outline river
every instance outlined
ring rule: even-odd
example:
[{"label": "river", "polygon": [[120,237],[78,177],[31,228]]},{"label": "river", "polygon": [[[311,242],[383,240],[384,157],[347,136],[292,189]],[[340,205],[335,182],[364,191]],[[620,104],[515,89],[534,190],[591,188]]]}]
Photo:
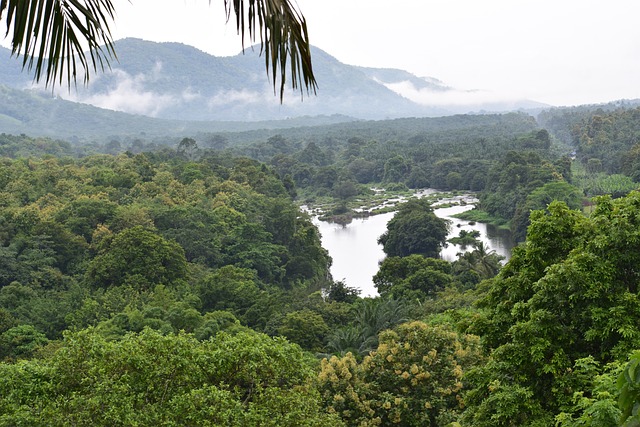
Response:
[{"label": "river", "polygon": [[[386,226],[396,213],[392,212],[360,219],[354,219],[351,223],[344,225],[322,221],[314,217],[314,223],[320,231],[322,245],[329,253],[333,260],[331,271],[334,280],[344,280],[347,286],[360,289],[362,297],[377,296],[377,291],[371,278],[377,273],[379,262],[386,258],[381,246],[377,242],[378,237],[386,231]],[[440,203],[454,201],[465,200],[466,204],[440,208],[434,205],[436,215],[451,221],[450,230],[447,239],[458,236],[460,230],[470,231],[476,230],[481,233],[480,239],[488,248],[509,259],[513,244],[509,233],[481,223],[475,223],[451,217],[453,215],[473,208],[474,199],[470,196],[463,196],[454,200],[444,200]],[[457,258],[457,253],[464,251],[460,246],[449,244],[441,253],[442,258],[452,262]]]}]

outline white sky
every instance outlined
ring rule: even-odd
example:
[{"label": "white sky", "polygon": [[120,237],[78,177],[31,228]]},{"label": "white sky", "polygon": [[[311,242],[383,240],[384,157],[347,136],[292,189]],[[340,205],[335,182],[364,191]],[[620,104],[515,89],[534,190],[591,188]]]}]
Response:
[{"label": "white sky", "polygon": [[[640,97],[640,0],[298,0],[299,7],[307,19],[311,42],[346,64],[404,69],[417,75],[434,77],[453,87],[466,90],[477,89],[509,97],[523,97],[555,105],[574,105]],[[178,41],[219,56],[239,53],[241,45],[232,22],[225,26],[223,0],[163,0],[115,0],[117,13],[113,31],[115,39],[130,36],[155,41]]]}]

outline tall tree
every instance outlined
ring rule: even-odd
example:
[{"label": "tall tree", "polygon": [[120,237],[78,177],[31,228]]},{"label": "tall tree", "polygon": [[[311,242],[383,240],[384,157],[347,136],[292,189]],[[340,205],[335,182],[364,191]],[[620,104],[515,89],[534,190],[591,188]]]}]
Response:
[{"label": "tall tree", "polygon": [[[96,72],[110,65],[111,60],[117,59],[110,28],[116,12],[113,0],[0,0],[0,20],[6,21],[7,37],[11,32],[12,55],[22,56],[23,67],[33,72],[35,81],[44,79],[47,85],[62,84],[66,78],[66,85],[76,82],[79,72],[83,72],[84,83],[89,82],[90,71]],[[243,49],[246,32],[253,43],[259,35],[261,51],[265,56],[265,64],[275,90],[278,85],[277,73],[280,68],[279,91],[282,102],[286,80],[286,69],[290,69],[292,89],[303,83],[306,89],[315,91],[317,85],[313,74],[306,22],[304,17],[289,0],[223,0],[228,21],[234,14],[237,32],[241,35]]]},{"label": "tall tree", "polygon": [[474,389],[465,397],[469,426],[528,426],[549,425],[554,416],[572,405],[577,391],[585,390],[585,380],[575,373],[574,367],[581,358],[592,357],[597,363],[608,363],[625,358],[630,351],[640,346],[640,334],[637,325],[640,320],[640,301],[638,297],[638,278],[640,274],[640,191],[623,198],[612,200],[606,196],[596,199],[597,206],[589,217],[569,209],[563,202],[552,202],[546,211],[532,212],[526,244],[517,248],[510,261],[495,279],[485,282],[485,292],[478,304],[484,311],[473,325],[491,356],[487,365],[467,377]]},{"label": "tall tree", "polygon": [[407,256],[413,254],[420,254],[427,257],[437,258],[441,249],[445,243],[448,230],[448,225],[446,221],[437,217],[426,198],[418,200],[411,200],[401,206],[398,212],[388,224],[387,230],[377,241],[383,245],[384,252],[389,256]]}]

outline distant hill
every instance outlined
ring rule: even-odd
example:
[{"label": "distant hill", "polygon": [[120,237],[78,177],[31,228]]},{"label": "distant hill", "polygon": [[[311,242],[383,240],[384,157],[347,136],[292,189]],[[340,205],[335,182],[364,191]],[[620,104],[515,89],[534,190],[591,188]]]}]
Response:
[{"label": "distant hill", "polygon": [[223,132],[241,132],[259,129],[267,130],[326,125],[355,120],[352,118],[338,115],[328,116],[300,117],[283,120],[247,122],[221,121],[192,121],[163,119],[108,110],[81,103],[68,101],[54,96],[50,92],[28,89],[13,89],[0,84],[0,133],[15,134],[24,134],[32,136],[46,136],[65,139],[96,140],[102,141],[114,137],[182,137],[202,132],[208,133]]},{"label": "distant hill", "polygon": [[[280,104],[266,75],[263,58],[258,58],[258,52],[249,48],[245,52],[231,57],[216,57],[189,46],[177,43],[158,43],[129,38],[115,42],[119,62],[112,65],[112,70],[93,76],[90,85],[69,91],[62,89],[55,93],[66,99],[110,109],[164,119],[198,121],[253,121],[276,120],[305,116],[332,116],[337,115],[370,120],[406,117],[433,117],[473,111],[507,111],[542,105],[528,101],[516,102],[507,106],[494,104],[446,105],[438,96],[449,93],[452,97],[460,92],[433,78],[422,78],[401,70],[358,67],[344,64],[320,49],[312,48],[314,69],[319,85],[318,95],[305,95],[302,103],[300,93],[290,91],[286,94],[284,103]],[[9,50],[0,47],[0,83],[15,89],[23,89],[30,86],[30,76],[21,70],[21,63],[14,59],[8,60]],[[415,91],[419,91],[420,100],[410,99]],[[437,102],[432,105],[428,102],[430,98]]]}]

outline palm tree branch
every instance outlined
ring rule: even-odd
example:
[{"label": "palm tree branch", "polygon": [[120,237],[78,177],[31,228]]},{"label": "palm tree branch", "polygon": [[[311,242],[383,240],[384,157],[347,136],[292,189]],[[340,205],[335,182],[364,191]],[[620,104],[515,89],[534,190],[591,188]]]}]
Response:
[{"label": "palm tree branch", "polygon": [[105,66],[109,66],[111,60],[116,58],[109,26],[113,20],[115,11],[111,0],[1,0],[0,5],[0,20],[5,9],[7,26],[6,35],[12,32],[12,56],[22,56],[23,69],[33,70],[35,82],[44,78],[47,85],[62,84],[65,76],[69,87],[77,78],[79,65],[83,72],[84,83],[88,83],[90,71],[104,70]]},{"label": "palm tree branch", "polygon": [[[22,57],[22,67],[32,71],[36,82],[44,78],[47,85],[61,84],[66,76],[68,86],[76,82],[79,68],[83,71],[84,83],[88,83],[90,72],[110,66],[111,59],[117,59],[109,26],[113,20],[115,12],[112,0],[0,0],[0,21],[6,10],[6,37],[12,32],[12,56]],[[280,99],[282,103],[287,79],[287,68],[290,68],[292,88],[316,92],[317,84],[313,73],[309,40],[306,21],[301,13],[292,5],[291,0],[224,0],[227,21],[234,12],[237,32],[241,35],[243,51],[246,32],[251,42],[260,37],[260,54],[264,53],[267,72],[270,76],[275,92],[279,82]]]},{"label": "palm tree branch", "polygon": [[[290,68],[292,89],[299,89],[303,93],[302,84],[310,92],[316,93],[317,85],[313,72],[309,40],[306,21],[302,15],[292,4],[289,0],[248,0],[248,8],[245,14],[245,1],[239,0],[224,0],[226,13],[229,21],[232,11],[235,15],[236,29],[242,40],[242,45],[244,50],[245,33],[248,32],[249,40],[253,43],[259,35],[261,45],[260,54],[265,54],[265,64],[267,72],[270,76],[275,91],[279,84],[280,99],[282,103],[287,80],[287,68]],[[290,67],[286,67],[288,59],[291,60]]]}]

